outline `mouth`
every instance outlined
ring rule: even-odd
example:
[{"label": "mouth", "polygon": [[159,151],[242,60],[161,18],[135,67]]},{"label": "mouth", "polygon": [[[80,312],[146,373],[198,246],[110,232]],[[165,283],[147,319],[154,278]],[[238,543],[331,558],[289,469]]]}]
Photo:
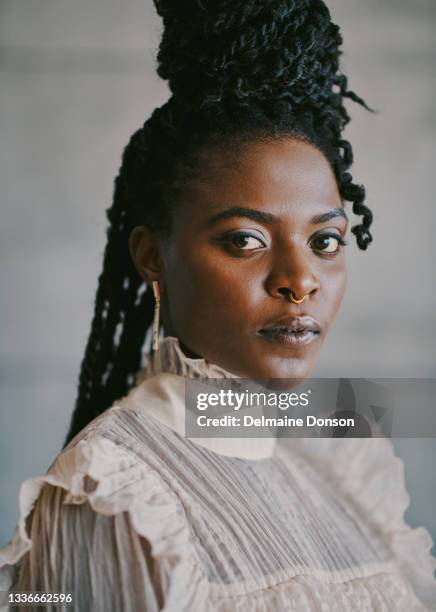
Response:
[{"label": "mouth", "polygon": [[319,324],[311,317],[297,317],[281,322],[277,322],[258,330],[257,334],[261,336],[266,340],[273,343],[277,343],[285,346],[293,348],[305,346],[311,343],[319,337],[321,332]]}]

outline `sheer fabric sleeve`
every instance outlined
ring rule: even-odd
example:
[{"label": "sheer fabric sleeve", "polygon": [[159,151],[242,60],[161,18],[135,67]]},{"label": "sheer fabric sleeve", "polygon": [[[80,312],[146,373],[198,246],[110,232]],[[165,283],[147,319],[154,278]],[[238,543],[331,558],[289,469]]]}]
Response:
[{"label": "sheer fabric sleeve", "polygon": [[38,499],[28,527],[32,547],[21,560],[14,590],[23,591],[42,591],[50,593],[72,593],[74,607],[53,606],[53,610],[74,610],[78,612],[117,610],[121,612],[133,612],[139,610],[155,612],[161,609],[159,579],[156,572],[148,541],[134,530],[128,512],[108,516],[94,512],[88,501],[79,505],[65,504],[66,490],[45,483]]},{"label": "sheer fabric sleeve", "polygon": [[0,552],[0,591],[16,590],[17,574],[22,588],[24,584],[77,588],[79,598],[93,597],[95,605],[77,606],[76,610],[121,610],[196,609],[191,605],[198,597],[207,595],[207,583],[200,568],[183,506],[171,488],[153,468],[130,449],[91,429],[82,438],[76,439],[58,456],[45,475],[28,479],[21,484],[19,496],[20,517],[13,538]]}]

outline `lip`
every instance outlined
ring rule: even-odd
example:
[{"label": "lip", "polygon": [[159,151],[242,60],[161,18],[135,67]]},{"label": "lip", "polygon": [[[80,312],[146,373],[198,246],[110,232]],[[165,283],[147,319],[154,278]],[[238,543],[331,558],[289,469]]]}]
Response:
[{"label": "lip", "polygon": [[308,316],[290,317],[289,316],[275,321],[258,330],[257,334],[264,338],[265,340],[293,348],[308,345],[319,337],[321,332],[321,328],[318,322],[312,317]]}]

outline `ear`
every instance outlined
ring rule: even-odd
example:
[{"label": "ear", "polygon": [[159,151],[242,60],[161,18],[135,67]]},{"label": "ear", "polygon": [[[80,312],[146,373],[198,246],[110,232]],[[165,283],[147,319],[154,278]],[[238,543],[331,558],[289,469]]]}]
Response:
[{"label": "ear", "polygon": [[135,267],[143,280],[150,285],[153,280],[158,280],[162,290],[163,284],[163,275],[164,271],[159,242],[155,234],[150,229],[145,226],[137,226],[132,231],[129,238],[129,249]]}]

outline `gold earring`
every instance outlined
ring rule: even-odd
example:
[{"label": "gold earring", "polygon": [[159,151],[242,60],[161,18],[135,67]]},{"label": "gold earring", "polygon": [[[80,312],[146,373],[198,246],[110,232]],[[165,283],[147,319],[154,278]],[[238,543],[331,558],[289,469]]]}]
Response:
[{"label": "gold earring", "polygon": [[158,350],[159,344],[159,328],[160,306],[160,294],[159,285],[158,281],[152,281],[153,291],[155,299],[155,306],[153,324],[153,335],[152,346],[154,351]]}]

